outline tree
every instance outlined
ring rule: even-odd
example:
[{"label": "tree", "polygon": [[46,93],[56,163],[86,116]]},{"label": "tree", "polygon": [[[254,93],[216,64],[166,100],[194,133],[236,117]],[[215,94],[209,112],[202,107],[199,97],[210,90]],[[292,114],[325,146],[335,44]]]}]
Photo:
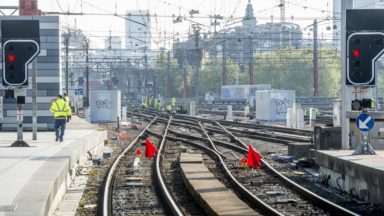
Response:
[{"label": "tree", "polygon": [[[254,66],[255,74],[255,84],[271,84],[272,88],[276,89],[295,90],[297,96],[311,97],[313,93],[313,66],[312,49],[281,49],[266,53],[256,54]],[[336,51],[331,48],[321,48],[319,51],[319,80],[320,96],[336,96],[339,94],[340,86],[340,56]]]},{"label": "tree", "polygon": [[[270,84],[273,89],[292,90],[296,90],[296,96],[303,97],[311,97],[313,93],[313,50],[309,48],[304,48],[300,49],[282,49],[259,53],[255,53],[254,58],[254,84]],[[325,97],[334,97],[340,95],[340,74],[341,76],[340,54],[337,50],[331,47],[321,47],[318,54],[319,60],[319,95]],[[203,95],[207,92],[213,92],[219,95],[222,83],[222,60],[221,56],[214,57],[205,55],[204,56],[200,70],[200,95]],[[238,64],[228,58],[226,67],[227,69],[228,85],[236,85],[236,77],[238,77],[238,84],[245,85],[249,84],[247,71],[241,72]],[[157,67],[160,93],[165,96],[167,81],[167,60],[164,55],[157,60]],[[182,73],[182,69],[175,59],[172,62],[174,94],[177,97],[182,97],[183,88]],[[189,64],[187,68],[188,74],[188,80],[190,97],[194,95],[195,83],[195,71]]]}]

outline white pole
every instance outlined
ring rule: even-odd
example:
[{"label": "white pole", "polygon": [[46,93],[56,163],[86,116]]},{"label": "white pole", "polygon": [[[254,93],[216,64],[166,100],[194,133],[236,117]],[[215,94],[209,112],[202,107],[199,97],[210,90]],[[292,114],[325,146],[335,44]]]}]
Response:
[{"label": "white pole", "polygon": [[352,91],[353,87],[346,86],[346,63],[347,65],[346,58],[347,55],[346,50],[346,9],[350,9],[352,6],[352,0],[341,0],[341,83],[341,104],[342,102],[341,111],[341,119],[342,141],[342,149],[349,149],[349,141],[350,123],[350,119],[346,117],[347,111],[351,111]]},{"label": "white pole", "polygon": [[37,74],[36,59],[32,61],[32,126],[33,136],[33,140],[37,140],[37,100],[36,102],[37,94],[37,87],[36,78]]}]

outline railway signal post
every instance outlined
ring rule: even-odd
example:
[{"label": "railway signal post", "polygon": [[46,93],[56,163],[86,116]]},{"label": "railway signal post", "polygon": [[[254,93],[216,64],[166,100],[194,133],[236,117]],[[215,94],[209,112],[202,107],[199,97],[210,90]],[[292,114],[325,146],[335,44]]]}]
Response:
[{"label": "railway signal post", "polygon": [[[3,71],[2,82],[3,86],[8,88],[8,91],[16,91],[20,93],[17,96],[17,140],[10,146],[17,147],[26,147],[30,146],[23,140],[23,106],[25,103],[26,89],[28,86],[28,81],[29,75],[28,70],[28,66],[36,57],[40,51],[40,47],[39,43],[40,37],[40,29],[38,20],[2,20],[1,23],[2,51],[2,58],[3,56],[2,67]],[[33,138],[36,139],[36,132],[35,128],[36,124],[36,84],[35,86],[36,78],[36,66],[34,65],[32,84],[33,89],[33,117],[32,115],[34,132]],[[23,28],[23,32],[19,30]]]},{"label": "railway signal post", "polygon": [[[346,19],[345,46],[341,49],[345,49],[345,79],[344,88],[346,92],[353,90],[354,94],[352,92],[344,94],[345,104],[349,104],[350,110],[354,111],[352,116],[357,114],[355,127],[360,131],[362,138],[354,154],[376,154],[370,144],[370,130],[374,128],[374,120],[370,112],[376,109],[376,105],[373,100],[374,96],[373,93],[377,84],[377,70],[376,63],[384,52],[384,24],[376,21],[384,18],[384,10],[380,9],[358,9],[346,10]],[[349,127],[350,122],[348,118],[345,124],[342,126],[347,128],[347,135],[351,130]],[[351,97],[345,97],[347,94]],[[343,133],[343,138],[345,137],[345,133]]]}]

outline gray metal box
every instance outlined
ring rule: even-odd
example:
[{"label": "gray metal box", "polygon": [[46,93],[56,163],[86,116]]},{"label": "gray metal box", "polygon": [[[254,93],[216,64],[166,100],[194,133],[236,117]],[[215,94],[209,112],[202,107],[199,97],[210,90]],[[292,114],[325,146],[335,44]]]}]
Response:
[{"label": "gray metal box", "polygon": [[256,91],[256,120],[273,121],[285,121],[286,117],[287,109],[293,106],[293,103],[295,103],[295,90],[264,90],[262,91]]},{"label": "gray metal box", "polygon": [[324,127],[316,126],[314,129],[314,141],[316,150],[338,150],[342,149],[341,131],[341,127]]},{"label": "gray metal box", "polygon": [[87,120],[92,123],[111,122],[117,122],[117,117],[121,118],[121,91],[116,91],[100,90],[98,91],[90,91],[89,110],[89,115],[87,116]]}]

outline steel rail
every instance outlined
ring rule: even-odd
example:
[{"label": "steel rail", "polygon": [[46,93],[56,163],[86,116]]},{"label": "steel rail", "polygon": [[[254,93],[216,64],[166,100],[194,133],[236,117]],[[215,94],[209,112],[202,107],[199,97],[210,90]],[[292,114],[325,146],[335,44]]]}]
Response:
[{"label": "steel rail", "polygon": [[[226,175],[230,178],[231,182],[239,191],[244,196],[247,201],[260,207],[259,211],[260,210],[270,215],[282,216],[284,214],[282,214],[265,203],[242,185],[232,174],[229,169],[226,165],[224,161],[219,152],[206,146],[186,140],[177,138],[175,137],[166,137],[169,139],[179,141],[202,148],[210,152],[216,156],[220,162],[221,166],[224,170]],[[206,138],[213,144],[209,137]]]},{"label": "steel rail", "polygon": [[[234,133],[238,135],[238,136],[242,136],[247,137],[252,139],[268,141],[269,142],[274,142],[278,143],[285,144],[285,145],[291,142],[311,142],[311,140],[307,138],[308,139],[302,138],[303,139],[298,138],[286,137],[283,135],[266,134],[260,133],[255,132],[255,133],[251,132],[243,131],[232,129],[226,129],[229,131],[235,131]],[[171,123],[172,125],[185,127],[199,131],[201,131],[202,130],[198,127],[193,125],[194,124],[189,124],[185,121],[175,121]],[[219,126],[218,128],[209,126],[205,127],[207,131],[217,133],[224,134],[227,132],[223,131]],[[211,122],[214,123],[216,122]]]},{"label": "steel rail", "polygon": [[287,140],[283,143],[292,142],[302,142],[311,143],[313,139],[312,137],[295,135],[290,134],[286,133],[276,132],[278,133],[266,133],[251,131],[247,131],[239,129],[232,128],[228,128],[227,130],[239,135],[243,136],[248,135],[258,137],[265,136],[272,139],[281,140]]},{"label": "steel rail", "polygon": [[[321,197],[302,187],[283,175],[275,169],[264,160],[262,162],[268,170],[275,174],[290,186],[291,186],[295,189],[302,195],[313,200],[313,202],[317,201],[321,202],[323,206],[332,208],[332,211],[330,212],[342,215],[359,215],[327,200]],[[218,144],[223,146],[245,154],[248,152],[248,148],[238,146],[228,143],[216,140],[211,140],[211,141]],[[191,139],[203,141],[208,141],[209,138],[202,137],[198,137],[191,135],[179,133],[179,132],[169,129],[169,132],[174,134],[177,136],[183,137],[187,139]],[[172,139],[177,141],[181,141],[207,149],[214,152],[214,150],[202,145],[191,142],[191,141],[175,137],[168,136],[167,138]],[[157,133],[151,132],[155,134]]]},{"label": "steel rail", "polygon": [[[282,174],[276,170],[266,161],[262,159],[261,161],[265,167],[284,181],[288,185],[292,187],[300,194],[305,197],[312,200],[313,202],[326,208],[331,212],[335,214],[346,215],[359,215],[355,213],[334,203],[327,200],[299,185]],[[242,151],[246,153],[248,151],[248,147],[245,143],[219,123],[219,122],[211,120],[207,120],[206,122],[214,123],[219,126],[237,142],[243,146]],[[197,118],[188,117],[183,119],[189,119],[195,122]],[[222,167],[226,168],[223,161],[221,157],[220,161],[224,166]],[[204,129],[202,130],[206,136],[208,135]],[[233,180],[240,184],[236,179]],[[216,155],[220,156],[218,151]],[[200,120],[205,121],[206,119],[202,119]],[[208,136],[207,138],[212,142]],[[281,215],[281,213],[278,214]],[[211,150],[214,151],[216,150]]]},{"label": "steel rail", "polygon": [[[268,162],[263,159],[261,161],[265,166],[266,168],[276,175],[281,179],[287,184],[292,187],[300,194],[305,197],[312,199],[313,202],[319,205],[319,204],[328,209],[330,212],[335,213],[338,215],[359,215],[355,213],[332,202],[312,192],[296,183],[279,172],[272,167]],[[248,152],[247,145],[238,138],[219,123],[217,124],[222,127],[231,137],[241,144],[244,148],[244,150]]]},{"label": "steel rail", "polygon": [[210,138],[207,132],[201,123],[199,121],[200,128],[201,126],[201,131],[203,132],[207,139],[212,149],[220,155],[220,158],[224,157],[225,159],[225,156],[221,153],[220,152],[216,147],[215,145]]},{"label": "steel rail", "polygon": [[224,120],[214,120],[195,117],[184,115],[178,115],[174,118],[193,120],[191,121],[196,121],[196,120],[205,122],[212,123],[218,122],[225,125],[231,126],[231,125],[239,127],[243,127],[253,129],[270,129],[278,132],[285,133],[300,135],[305,134],[309,137],[313,135],[313,131],[300,129],[288,128],[276,126],[266,125],[260,125],[247,123],[237,122],[232,122]]},{"label": "steel rail", "polygon": [[313,135],[313,131],[308,130],[300,129],[289,128],[276,126],[266,125],[260,125],[247,123],[237,122],[236,123],[222,120],[218,120],[219,123],[227,125],[233,125],[239,127],[243,127],[253,129],[270,129],[279,132],[293,134],[299,135],[306,134],[307,136],[311,136]]},{"label": "steel rail", "polygon": [[[171,129],[169,129],[169,132],[177,136],[182,137],[189,139],[199,140],[204,141],[208,141],[208,139],[204,137],[199,137],[187,134],[185,134],[175,131]],[[231,143],[224,142],[219,140],[211,139],[213,142],[220,145],[234,150],[239,151],[239,148],[244,149],[240,147]],[[156,136],[158,136],[160,135],[156,133],[149,130],[148,129],[148,133],[150,133]]]},{"label": "steel rail", "polygon": [[99,203],[102,203],[102,215],[105,216],[113,215],[112,208],[112,190],[113,186],[112,185],[114,177],[116,172],[115,172],[117,168],[120,161],[124,156],[136,143],[145,132],[146,132],[153,122],[155,122],[157,118],[157,116],[155,116],[153,120],[146,126],[126,148],[119,156],[114,162],[109,171],[104,185],[104,188],[102,196],[102,201]]},{"label": "steel rail", "polygon": [[158,154],[156,156],[156,164],[155,169],[156,177],[160,186],[161,192],[165,199],[168,205],[171,209],[170,210],[172,211],[173,215],[177,215],[182,216],[184,215],[177,204],[173,198],[166,185],[164,179],[160,166],[162,153],[166,140],[168,132],[168,130],[172,120],[172,116],[170,116],[168,123],[163,136],[158,150]]}]

